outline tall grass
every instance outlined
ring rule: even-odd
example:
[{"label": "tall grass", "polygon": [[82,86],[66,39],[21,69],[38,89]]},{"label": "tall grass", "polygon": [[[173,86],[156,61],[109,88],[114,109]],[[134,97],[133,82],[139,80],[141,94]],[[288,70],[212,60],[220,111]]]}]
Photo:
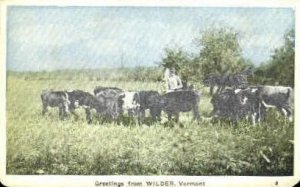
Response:
[{"label": "tall grass", "polygon": [[65,69],[67,70],[46,71],[38,72],[19,72],[9,71],[8,74],[26,80],[41,80],[39,81],[48,80],[74,80],[105,81],[109,80],[114,81],[126,81],[130,80],[137,81],[158,81],[162,79],[162,69],[157,67],[131,67],[133,68],[125,67],[121,67],[119,68],[111,68],[91,69],[71,70]]},{"label": "tall grass", "polygon": [[[9,74],[7,81],[7,174],[67,174],[90,175],[259,175],[284,176],[293,174],[293,138],[294,126],[282,117],[277,115],[277,111],[271,111],[264,123],[254,126],[246,122],[241,122],[236,126],[224,121],[212,122],[204,118],[200,123],[192,122],[192,114],[186,113],[181,115],[179,124],[169,125],[164,113],[162,123],[137,125],[133,123],[118,125],[114,123],[108,123],[100,124],[95,121],[90,126],[86,123],[83,110],[79,110],[80,117],[76,122],[73,117],[63,121],[58,120],[58,109],[50,109],[46,116],[41,115],[41,103],[40,94],[43,89],[65,90],[70,89],[80,89],[92,92],[95,86],[114,86],[129,90],[162,90],[160,82],[127,81],[76,79],[25,79],[14,74]],[[207,90],[200,86],[202,93],[200,108],[201,114],[206,117],[212,109]]]}]

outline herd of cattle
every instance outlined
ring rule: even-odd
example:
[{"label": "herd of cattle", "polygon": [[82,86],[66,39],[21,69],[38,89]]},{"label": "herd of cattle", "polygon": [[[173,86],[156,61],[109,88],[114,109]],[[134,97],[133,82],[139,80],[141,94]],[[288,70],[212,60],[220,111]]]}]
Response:
[{"label": "herd of cattle", "polygon": [[[44,91],[41,95],[43,107],[42,115],[46,113],[48,107],[59,107],[59,119],[63,119],[71,113],[78,119],[78,115],[74,112],[76,108],[81,107],[85,109],[86,115],[86,119],[90,124],[92,121],[92,116],[91,109],[95,109],[97,118],[106,119],[116,121],[122,119],[125,112],[131,117],[135,117],[140,124],[145,118],[145,111],[149,109],[153,121],[160,121],[162,111],[166,113],[170,121],[174,115],[177,123],[179,119],[179,113],[192,111],[195,120],[200,120],[199,106],[200,102],[200,92],[195,90],[189,89],[182,90],[160,94],[156,91],[125,91],[119,88],[113,87],[96,87],[93,94],[81,90],[67,91],[54,91],[52,90]],[[249,120],[254,124],[264,120],[267,112],[267,108],[274,107],[291,121],[293,118],[293,89],[289,87],[279,86],[248,86],[245,88],[228,88],[220,92],[213,95],[211,101],[213,108],[211,116],[214,118],[228,118],[237,123],[240,119],[245,119]]]},{"label": "herd of cattle", "polygon": [[97,117],[101,117],[110,120],[117,120],[123,117],[124,112],[127,112],[130,117],[137,117],[138,121],[141,122],[145,119],[145,113],[146,109],[149,109],[153,121],[160,121],[162,111],[166,112],[170,121],[173,115],[178,122],[180,112],[187,112],[193,110],[195,119],[200,119],[199,108],[200,95],[197,91],[191,90],[185,90],[167,93],[161,96],[157,91],[140,91],[136,92],[132,91],[125,91],[121,89],[113,87],[96,87],[94,90],[94,95],[84,91],[79,90],[69,91],[43,91],[41,96],[43,107],[42,115],[44,115],[47,111],[48,107],[59,107],[59,115],[62,120],[70,113],[78,117],[75,112],[75,108],[82,107],[86,110],[86,118],[89,124],[92,120],[91,113],[91,108],[96,110]]}]

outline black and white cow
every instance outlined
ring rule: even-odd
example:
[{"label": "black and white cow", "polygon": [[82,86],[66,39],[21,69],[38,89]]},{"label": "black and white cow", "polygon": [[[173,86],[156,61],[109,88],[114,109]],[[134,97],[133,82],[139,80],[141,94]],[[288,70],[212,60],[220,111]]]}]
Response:
[{"label": "black and white cow", "polygon": [[135,116],[139,118],[140,112],[140,97],[138,92],[134,91],[126,91],[120,94],[120,98],[122,101],[122,110],[123,112],[127,112],[130,117],[131,117]]},{"label": "black and white cow", "polygon": [[293,121],[293,90],[291,87],[279,86],[259,86],[255,87],[252,87],[259,89],[261,94],[262,100],[263,105],[267,108],[277,108],[280,113],[281,113],[289,119],[289,121]]},{"label": "black and white cow", "polygon": [[178,122],[179,120],[179,113],[182,112],[186,112],[193,111],[194,117],[194,119],[199,120],[200,118],[199,107],[200,97],[200,93],[196,91],[192,90],[181,90],[183,91],[179,91],[169,92],[161,96],[160,102],[160,106],[163,111],[167,113],[169,122],[173,116],[171,115],[175,115],[175,121]]},{"label": "black and white cow", "polygon": [[262,104],[262,101],[260,95],[260,90],[256,88],[248,88],[244,89],[227,89],[221,93],[214,95],[211,101],[213,108],[213,118],[230,118],[233,122],[237,123],[239,120],[244,118],[248,120],[251,119],[252,124],[256,124],[256,122],[260,122],[264,117],[265,112],[265,108]]},{"label": "black and white cow", "polygon": [[42,115],[46,115],[44,114],[48,111],[48,107],[58,107],[59,109],[59,117],[60,119],[64,119],[69,111],[69,99],[68,94],[64,91],[60,91],[44,90],[41,95],[42,104],[43,106]]},{"label": "black and white cow", "polygon": [[239,115],[237,119],[244,117],[247,119],[251,118],[251,120],[252,124],[256,124],[257,122],[259,123],[264,120],[266,112],[266,108],[263,104],[262,102],[263,102],[261,95],[261,91],[259,89],[248,87],[250,88],[242,89],[236,89],[235,92],[236,97],[237,97],[240,104],[239,105],[237,113]]},{"label": "black and white cow", "polygon": [[130,117],[134,116],[138,118],[139,122],[142,122],[145,118],[145,111],[149,108],[151,116],[154,121],[160,120],[160,116],[161,112],[159,101],[160,101],[160,96],[158,92],[150,90],[151,91],[124,91],[118,88],[112,87],[98,87],[93,91],[97,98],[105,100],[106,105],[108,109],[108,116],[111,116],[112,119],[116,119],[117,117],[122,116],[126,111]]},{"label": "black and white cow", "polygon": [[106,109],[107,109],[105,105],[104,101],[97,98],[93,95],[87,92],[80,90],[73,90],[75,91],[71,91],[65,92],[68,94],[70,103],[69,108],[70,112],[77,118],[78,118],[78,116],[75,112],[75,109],[79,107],[81,107],[85,109],[86,115],[86,120],[90,123],[92,122],[91,111],[91,109],[95,109],[97,113],[97,114],[101,114],[105,113]]}]

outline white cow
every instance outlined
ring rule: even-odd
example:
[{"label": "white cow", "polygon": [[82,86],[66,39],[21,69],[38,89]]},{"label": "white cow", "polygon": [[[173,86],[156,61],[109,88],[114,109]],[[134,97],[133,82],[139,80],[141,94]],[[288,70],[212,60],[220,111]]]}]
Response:
[{"label": "white cow", "polygon": [[289,121],[293,121],[293,90],[291,87],[279,86],[258,86],[257,88],[260,90],[263,104],[266,108],[277,108],[279,112],[283,114],[284,116],[288,117]]}]

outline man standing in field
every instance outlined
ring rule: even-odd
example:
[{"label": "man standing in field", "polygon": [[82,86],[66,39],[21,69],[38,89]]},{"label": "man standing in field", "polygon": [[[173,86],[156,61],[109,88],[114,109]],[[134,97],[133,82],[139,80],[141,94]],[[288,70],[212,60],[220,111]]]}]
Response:
[{"label": "man standing in field", "polygon": [[173,66],[171,69],[167,68],[165,72],[166,89],[167,91],[165,92],[170,92],[182,89],[183,87],[182,82],[180,78],[180,77],[175,74],[175,69]]}]

